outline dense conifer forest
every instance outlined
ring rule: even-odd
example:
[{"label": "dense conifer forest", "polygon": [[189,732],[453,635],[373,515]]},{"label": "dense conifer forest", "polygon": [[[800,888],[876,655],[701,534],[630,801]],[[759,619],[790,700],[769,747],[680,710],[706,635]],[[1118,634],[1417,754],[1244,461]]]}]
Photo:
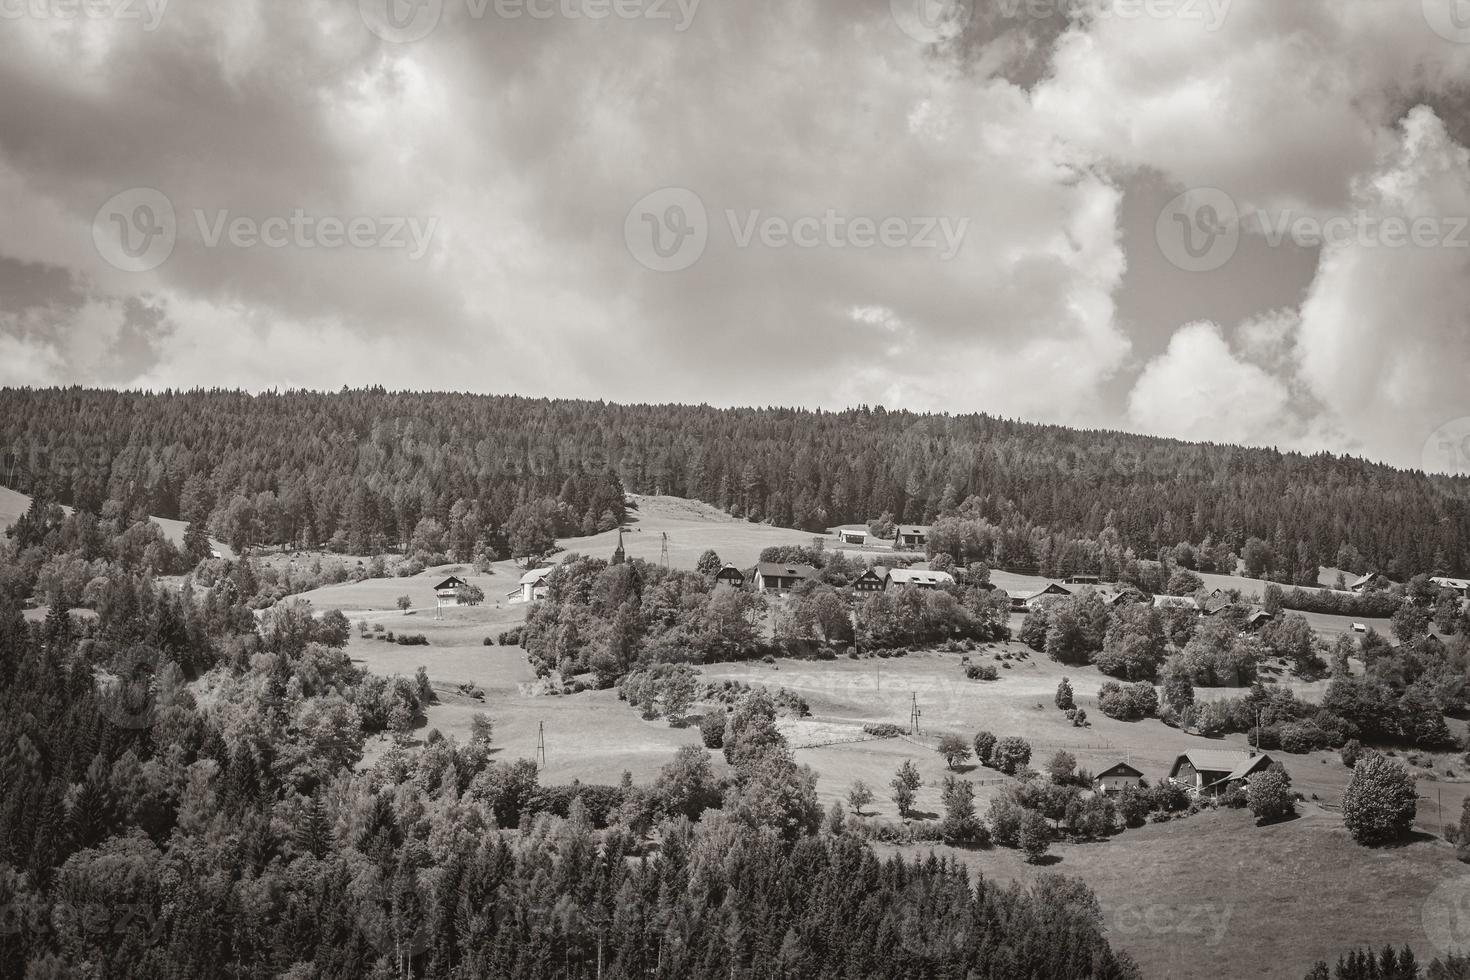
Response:
[{"label": "dense conifer forest", "polygon": [[1251,537],[1266,542],[1287,568],[1348,563],[1403,579],[1419,572],[1464,573],[1470,566],[1470,480],[1407,472],[1353,458],[1191,444],[1113,432],[1088,432],[973,415],[934,417],[867,406],[836,413],[778,408],[717,409],[705,406],[641,405],[459,394],[397,393],[378,388],[334,393],[203,391],[149,393],[70,389],[0,391],[0,483],[95,511],[105,499],[119,500],[127,512],[200,521],[239,544],[332,543],[356,553],[405,544],[424,516],[505,545],[506,527],[518,505],[554,497],[560,532],[595,532],[622,519],[622,491],[694,497],[753,520],[813,530],[890,515],[898,522],[926,523],[972,497],[969,513],[1007,531],[1006,567],[1037,567],[1038,527],[1060,542],[1111,535],[1143,557],[1183,542],[1241,552]]}]

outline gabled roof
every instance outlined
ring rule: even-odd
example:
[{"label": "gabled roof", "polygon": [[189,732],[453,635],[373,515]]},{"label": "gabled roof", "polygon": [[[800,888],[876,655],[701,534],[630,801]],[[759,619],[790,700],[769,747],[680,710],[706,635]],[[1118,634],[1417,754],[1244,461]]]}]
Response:
[{"label": "gabled roof", "polygon": [[1247,759],[1240,763],[1225,776],[1208,785],[1215,785],[1232,782],[1243,779],[1258,771],[1262,771],[1270,766],[1273,760],[1267,755],[1261,754]]},{"label": "gabled roof", "polygon": [[1108,768],[1097,773],[1094,778],[1099,779],[1110,776],[1125,776],[1138,778],[1142,778],[1144,774],[1139,770],[1125,762],[1119,762]]},{"label": "gabled roof", "polygon": [[1014,594],[1013,597],[1028,601],[1046,595],[1070,596],[1074,593],[1059,583],[1050,583],[1042,589]]},{"label": "gabled roof", "polygon": [[1380,572],[1370,571],[1352,582],[1349,588],[1356,589],[1365,586],[1379,578],[1383,577]]},{"label": "gabled roof", "polygon": [[466,584],[465,581],[456,576],[451,576],[434,586],[435,591],[458,588],[460,586]]},{"label": "gabled roof", "polygon": [[1213,615],[1231,607],[1233,603],[1229,596],[1217,590],[1206,598],[1201,607],[1206,614]]},{"label": "gabled roof", "polygon": [[760,577],[797,578],[811,578],[817,574],[818,570],[810,565],[769,562],[760,562],[755,566],[754,573]]},{"label": "gabled roof", "polygon": [[1436,585],[1443,587],[1461,591],[1470,590],[1470,579],[1456,578],[1439,576],[1430,578],[1430,582]]},{"label": "gabled roof", "polygon": [[526,572],[519,580],[521,585],[531,584],[540,582],[555,571],[557,566],[550,566],[545,568],[537,569]]},{"label": "gabled roof", "polygon": [[927,535],[930,531],[930,526],[920,525],[898,525],[895,532],[900,536],[919,535]]},{"label": "gabled roof", "polygon": [[1245,619],[1248,624],[1253,624],[1262,620],[1274,620],[1276,616],[1262,608],[1257,607],[1252,610]]},{"label": "gabled roof", "polygon": [[733,564],[726,562],[716,574],[716,578],[728,577],[732,573],[738,576],[743,580],[745,577],[745,572]]},{"label": "gabled roof", "polygon": [[857,577],[857,580],[862,580],[870,577],[879,581],[885,581],[892,571],[887,567],[882,565],[873,565],[866,569],[862,574]]},{"label": "gabled roof", "polygon": [[888,578],[892,583],[900,585],[935,585],[950,584],[954,582],[953,576],[946,572],[923,569],[901,568],[896,568],[888,571]]},{"label": "gabled roof", "polygon": [[1154,595],[1153,606],[1157,608],[1184,608],[1198,610],[1200,609],[1199,603],[1191,596]]},{"label": "gabled roof", "polygon": [[1178,756],[1172,766],[1169,774],[1171,778],[1176,775],[1182,762],[1188,761],[1195,770],[1202,772],[1228,774],[1233,772],[1239,767],[1252,761],[1248,752],[1236,750],[1193,749]]}]

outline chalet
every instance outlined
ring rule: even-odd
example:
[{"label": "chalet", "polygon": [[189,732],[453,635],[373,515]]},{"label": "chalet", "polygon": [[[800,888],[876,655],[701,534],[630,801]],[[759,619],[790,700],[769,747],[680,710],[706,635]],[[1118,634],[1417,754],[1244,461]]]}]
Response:
[{"label": "chalet", "polygon": [[1254,608],[1247,616],[1244,622],[1245,629],[1250,632],[1258,630],[1270,622],[1274,621],[1275,616],[1271,613],[1262,608]]},{"label": "chalet", "polygon": [[1181,596],[1155,595],[1153,601],[1153,606],[1157,609],[1187,609],[1198,613],[1202,610],[1200,604],[1193,596]]},{"label": "chalet", "polygon": [[1359,622],[1352,622],[1351,627],[1352,631],[1356,633],[1368,633],[1368,627],[1366,624]]},{"label": "chalet", "polygon": [[1140,787],[1143,783],[1143,773],[1126,762],[1116,764],[1100,772],[1095,776],[1093,784],[1095,790],[1108,795],[1119,793],[1129,787]]},{"label": "chalet", "polygon": [[894,545],[895,550],[902,549],[913,550],[922,549],[926,546],[930,530],[929,526],[913,525],[899,525],[896,530]]},{"label": "chalet", "polygon": [[1269,767],[1273,760],[1266,754],[1255,755],[1242,751],[1195,749],[1178,756],[1172,766],[1168,778],[1196,795],[1217,795],[1236,783],[1248,783],[1250,776]]},{"label": "chalet", "polygon": [[787,564],[771,562],[760,562],[749,572],[748,579],[756,590],[760,592],[789,590],[801,583],[815,578],[819,571],[812,566],[801,564]]},{"label": "chalet", "polygon": [[840,543],[851,545],[864,545],[866,542],[867,534],[866,529],[858,528],[839,528],[837,533]]},{"label": "chalet", "polygon": [[1429,578],[1431,583],[1441,588],[1449,589],[1456,592],[1463,598],[1470,598],[1470,579],[1456,578],[1438,576]]},{"label": "chalet", "polygon": [[441,605],[458,605],[458,589],[468,583],[456,576],[451,576],[434,586],[437,603]]},{"label": "chalet", "polygon": [[1349,587],[1352,592],[1361,593],[1374,589],[1385,588],[1391,584],[1387,577],[1377,572],[1370,572],[1351,582]]},{"label": "chalet", "polygon": [[892,588],[903,587],[912,587],[922,589],[935,589],[948,584],[953,584],[955,580],[950,573],[925,569],[895,568],[888,571],[887,586]]},{"label": "chalet", "polygon": [[1011,602],[1011,608],[1016,611],[1026,611],[1032,608],[1033,603],[1053,601],[1050,597],[1063,597],[1072,595],[1072,591],[1057,583],[1051,583],[1039,590],[1010,594]]},{"label": "chalet", "polygon": [[852,584],[853,589],[860,592],[877,592],[884,591],[887,587],[890,570],[886,566],[874,565],[865,570]]},{"label": "chalet", "polygon": [[716,587],[741,588],[745,585],[746,579],[745,573],[734,565],[727,563],[715,574],[715,581]]},{"label": "chalet", "polygon": [[1097,586],[1101,584],[1101,578],[1097,575],[1079,574],[1069,576],[1064,579],[1065,584],[1072,585],[1086,585]]},{"label": "chalet", "polygon": [[549,587],[548,577],[555,571],[556,565],[545,568],[532,570],[525,573],[519,581],[519,601],[526,603],[536,602],[545,598]]}]

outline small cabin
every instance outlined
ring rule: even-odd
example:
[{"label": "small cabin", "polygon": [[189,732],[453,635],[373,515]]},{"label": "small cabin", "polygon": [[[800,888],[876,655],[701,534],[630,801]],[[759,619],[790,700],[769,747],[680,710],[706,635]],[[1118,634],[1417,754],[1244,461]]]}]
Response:
[{"label": "small cabin", "polygon": [[840,543],[850,545],[866,545],[867,534],[866,529],[841,528],[838,531],[838,538]]},{"label": "small cabin", "polygon": [[894,542],[894,549],[919,550],[926,547],[930,530],[929,526],[915,525],[899,525],[896,530]]},{"label": "small cabin", "polygon": [[1144,777],[1143,772],[1123,761],[1101,771],[1094,778],[1093,786],[1096,791],[1109,795],[1117,794],[1130,787],[1136,788],[1142,786]]},{"label": "small cabin", "polygon": [[715,574],[715,584],[717,588],[722,587],[739,589],[745,585],[746,579],[745,573],[734,565],[727,563]]},{"label": "small cabin", "polygon": [[754,588],[761,592],[784,592],[794,588],[803,582],[816,578],[818,571],[815,567],[802,564],[787,564],[772,562],[759,562],[749,576]]}]

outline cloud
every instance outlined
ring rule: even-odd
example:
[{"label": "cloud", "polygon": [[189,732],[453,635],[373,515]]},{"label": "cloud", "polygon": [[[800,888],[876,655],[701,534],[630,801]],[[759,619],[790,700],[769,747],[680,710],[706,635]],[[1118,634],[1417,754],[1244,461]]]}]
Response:
[{"label": "cloud", "polygon": [[1274,375],[1236,356],[1227,344],[1218,325],[1194,322],[1175,332],[1164,354],[1147,364],[1129,396],[1128,418],[1141,431],[1190,440],[1266,445],[1279,445],[1289,400],[1288,387]]}]

